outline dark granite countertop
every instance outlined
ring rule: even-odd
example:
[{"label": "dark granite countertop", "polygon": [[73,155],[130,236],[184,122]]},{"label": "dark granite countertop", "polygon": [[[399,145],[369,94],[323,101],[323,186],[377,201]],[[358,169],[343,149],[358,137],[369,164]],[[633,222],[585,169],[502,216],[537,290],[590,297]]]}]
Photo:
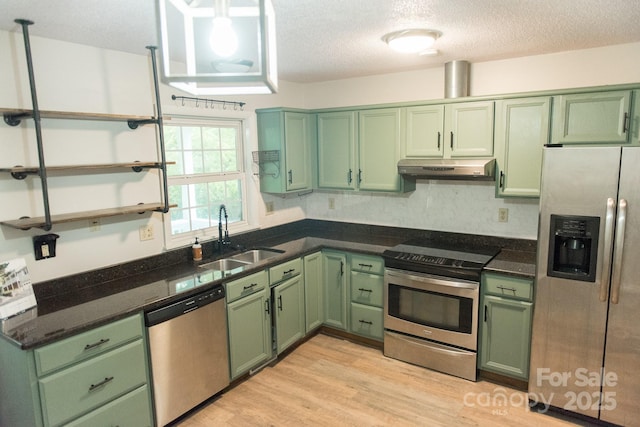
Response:
[{"label": "dark granite countertop", "polygon": [[506,249],[502,249],[500,253],[491,261],[485,266],[485,270],[517,276],[531,278],[535,278],[536,268],[536,252],[532,251],[522,251]]},{"label": "dark granite countertop", "polygon": [[536,242],[482,236],[478,236],[312,220],[305,220],[231,238],[238,247],[267,247],[279,249],[282,253],[225,277],[219,272],[200,266],[218,258],[211,242],[205,242],[203,249],[205,260],[195,264],[190,258],[190,248],[184,248],[146,259],[40,283],[34,285],[38,307],[3,322],[1,337],[26,350],[42,346],[130,315],[153,309],[220,284],[234,280],[277,264],[327,248],[376,255],[381,255],[383,251],[412,237],[426,236],[446,239],[450,241],[480,241],[503,247],[502,251],[490,264],[491,270],[514,274],[534,274],[535,256],[527,257]]}]

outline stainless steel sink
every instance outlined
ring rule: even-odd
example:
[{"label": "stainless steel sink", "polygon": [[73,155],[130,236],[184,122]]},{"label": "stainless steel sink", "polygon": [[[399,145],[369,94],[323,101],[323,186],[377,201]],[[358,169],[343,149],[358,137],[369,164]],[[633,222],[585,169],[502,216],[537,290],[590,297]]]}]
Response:
[{"label": "stainless steel sink", "polygon": [[280,255],[284,251],[272,249],[263,248],[257,249],[249,250],[231,257],[229,259],[248,263],[253,264],[275,256]]},{"label": "stainless steel sink", "polygon": [[240,271],[252,263],[234,259],[226,258],[200,265],[199,268],[204,268],[213,270],[224,271],[226,272],[235,270]]},{"label": "stainless steel sink", "polygon": [[222,272],[223,277],[243,271],[246,267],[264,260],[278,255],[284,252],[280,250],[267,248],[261,248],[246,251],[236,255],[199,265],[199,268]]}]

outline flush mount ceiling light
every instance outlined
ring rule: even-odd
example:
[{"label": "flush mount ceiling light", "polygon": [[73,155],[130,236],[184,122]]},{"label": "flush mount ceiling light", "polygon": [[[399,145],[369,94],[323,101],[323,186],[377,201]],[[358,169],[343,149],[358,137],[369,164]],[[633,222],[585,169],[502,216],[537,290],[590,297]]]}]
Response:
[{"label": "flush mount ceiling light", "polygon": [[381,39],[390,46],[394,50],[401,53],[418,53],[429,50],[435,41],[441,34],[437,31],[422,29],[407,29],[386,34]]},{"label": "flush mount ceiling light", "polygon": [[277,80],[275,14],[270,0],[159,0],[157,13],[162,64],[161,68],[163,81],[179,89],[195,95],[266,94],[277,92]]}]

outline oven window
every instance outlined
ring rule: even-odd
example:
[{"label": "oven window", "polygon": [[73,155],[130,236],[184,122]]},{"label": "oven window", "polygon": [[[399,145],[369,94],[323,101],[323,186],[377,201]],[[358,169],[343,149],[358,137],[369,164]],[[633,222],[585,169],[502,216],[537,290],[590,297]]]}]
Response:
[{"label": "oven window", "polygon": [[472,333],[473,299],[434,292],[420,290],[389,284],[388,307],[389,315],[414,323],[441,329],[464,333]]}]

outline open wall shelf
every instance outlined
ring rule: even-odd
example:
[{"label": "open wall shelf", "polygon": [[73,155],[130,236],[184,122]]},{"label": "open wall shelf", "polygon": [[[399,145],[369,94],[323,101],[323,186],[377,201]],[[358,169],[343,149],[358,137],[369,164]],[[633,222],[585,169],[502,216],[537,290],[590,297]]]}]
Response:
[{"label": "open wall shelf", "polygon": [[[167,179],[167,165],[164,148],[163,122],[158,83],[155,46],[147,46],[151,53],[157,117],[58,111],[39,111],[32,61],[28,29],[32,22],[24,20],[15,20],[22,26],[33,109],[12,109],[0,108],[5,123],[10,126],[19,126],[24,119],[33,119],[38,152],[38,166],[10,166],[0,167],[0,172],[10,173],[13,178],[22,180],[31,175],[38,176],[41,182],[41,190],[45,215],[33,218],[25,217],[16,220],[2,221],[0,224],[19,229],[40,228],[49,231],[53,224],[112,216],[157,211],[165,213],[169,210]],[[46,166],[40,120],[42,118],[51,119],[125,122],[131,130],[143,125],[153,125],[157,127],[156,155],[157,159],[153,161],[97,164],[87,164],[59,166]],[[51,214],[47,177],[48,173],[65,175],[111,172],[141,172],[150,169],[160,170],[161,186],[160,193],[163,200],[158,203],[141,203],[131,206],[123,206],[75,213]]]}]

